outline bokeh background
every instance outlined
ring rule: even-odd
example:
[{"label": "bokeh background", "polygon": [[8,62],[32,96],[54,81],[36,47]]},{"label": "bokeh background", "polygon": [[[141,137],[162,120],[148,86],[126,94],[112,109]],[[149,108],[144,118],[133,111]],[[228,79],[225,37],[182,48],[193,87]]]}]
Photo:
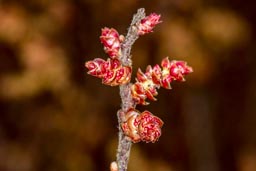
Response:
[{"label": "bokeh background", "polygon": [[141,37],[135,44],[132,51],[134,66],[133,80],[138,68],[145,69],[148,64],[153,65],[160,62],[166,55],[172,59],[185,60],[194,68],[194,72],[186,77],[186,83],[172,83],[173,90],[159,89],[158,101],[146,106],[138,106],[139,111],[148,110],[161,118],[165,123],[160,140],[154,144],[140,143],[133,145],[128,171],[256,171],[256,79],[255,75],[256,55],[256,13],[254,1],[224,0],[220,1],[206,0],[66,0],[0,0],[0,171],[108,171],[110,161],[114,161],[117,144],[117,125],[116,112],[120,107],[119,88],[101,85],[100,80],[86,74],[84,62],[97,57],[107,58],[99,39],[101,28],[106,26],[116,28],[120,34],[125,34],[133,15],[138,8],[145,7],[147,14],[154,12],[161,14],[163,22],[155,28],[154,33]]}]

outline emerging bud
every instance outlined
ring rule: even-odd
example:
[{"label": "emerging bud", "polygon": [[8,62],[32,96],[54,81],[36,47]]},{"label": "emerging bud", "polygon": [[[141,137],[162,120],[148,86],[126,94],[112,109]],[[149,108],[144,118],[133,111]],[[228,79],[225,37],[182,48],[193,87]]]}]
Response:
[{"label": "emerging bud", "polygon": [[156,142],[159,138],[161,134],[161,128],[163,125],[163,121],[159,118],[155,116],[151,113],[149,111],[145,111],[141,113],[137,110],[133,108],[130,108],[126,114],[126,120],[125,122],[121,124],[122,129],[125,135],[129,137],[134,143],[141,141],[147,142]]},{"label": "emerging bud", "polygon": [[155,65],[152,69],[151,65],[148,65],[146,69],[146,74],[151,76],[152,80],[154,83],[154,84],[159,85],[160,85],[161,81],[162,73],[161,69],[159,65]]},{"label": "emerging bud", "polygon": [[167,89],[171,89],[171,87],[170,83],[174,80],[173,76],[170,75],[171,62],[169,61],[168,57],[167,57],[163,59],[161,63],[162,69],[162,75],[161,86]]},{"label": "emerging bud", "polygon": [[150,103],[144,101],[148,98],[151,100],[157,100],[154,96],[158,95],[157,91],[160,87],[160,86],[165,88],[167,89],[171,89],[171,87],[170,83],[173,81],[185,81],[184,75],[186,75],[192,72],[193,72],[192,67],[188,66],[187,66],[186,62],[182,61],[169,61],[168,57],[167,57],[161,61],[162,70],[159,65],[155,65],[152,69],[151,65],[147,66],[146,72],[144,73],[139,69],[137,73],[136,83],[134,83],[131,87],[131,93],[134,101],[138,104],[146,105]]},{"label": "emerging bud", "polygon": [[131,92],[133,99],[136,103],[144,105],[148,105],[149,103],[145,101],[147,97],[146,92],[142,85],[143,84],[141,84],[138,82],[134,83],[131,87]]},{"label": "emerging bud", "polygon": [[109,58],[117,58],[119,57],[121,52],[120,47],[121,49],[121,43],[123,40],[123,36],[119,36],[118,32],[114,29],[112,28],[108,28],[106,27],[102,29],[102,32],[100,38],[101,42],[104,46],[104,49],[106,53],[111,57]]},{"label": "emerging bud", "polygon": [[161,68],[157,65],[153,67],[153,68],[149,65],[146,70],[145,74],[139,69],[137,73],[136,83],[131,86],[131,93],[133,97],[134,100],[139,104],[147,105],[149,103],[144,100],[147,98],[148,98],[151,100],[155,100],[157,99],[153,96],[157,96],[158,94],[156,89],[159,88],[160,88],[161,74]]},{"label": "emerging bud", "polygon": [[152,32],[153,28],[158,24],[161,23],[160,18],[161,16],[155,13],[150,14],[149,16],[147,16],[143,19],[141,21],[137,26],[138,30],[138,35],[142,35]]},{"label": "emerging bud", "polygon": [[138,131],[138,127],[139,121],[138,123],[137,119],[140,114],[141,113],[137,110],[133,108],[132,108],[130,109],[129,109],[125,115],[125,119],[126,119],[121,125],[123,131],[125,135],[129,137],[134,143],[141,141],[141,139]]},{"label": "emerging bud", "polygon": [[178,81],[185,81],[184,75],[186,75],[192,72],[194,72],[193,71],[192,67],[188,66],[187,67],[187,63],[183,61],[177,61],[175,60],[171,61],[170,62],[167,56],[166,58],[162,60],[161,66],[163,67],[162,75],[162,79],[161,86],[165,88],[170,89],[170,84],[173,80]]},{"label": "emerging bud", "polygon": [[106,71],[103,77],[102,82],[102,83],[107,85],[114,86],[125,84],[129,82],[131,78],[131,67],[126,66],[122,66],[119,60],[115,59],[111,60],[107,60],[110,62],[110,68],[106,70]]},{"label": "emerging bud", "polygon": [[140,122],[138,129],[139,131],[140,136],[142,141],[149,142],[153,142],[153,143],[158,140],[161,135],[161,128],[163,125],[163,121],[159,118],[155,116],[151,113],[149,111],[145,111],[141,113],[138,119]]},{"label": "emerging bud", "polygon": [[92,61],[89,61],[85,63],[85,67],[88,68],[89,71],[87,73],[93,76],[97,77],[102,78],[103,74],[105,73],[104,68],[106,67],[103,67],[106,62],[106,61],[100,58],[96,58]]},{"label": "emerging bud", "polygon": [[119,60],[115,59],[110,59],[109,57],[107,61],[99,58],[96,58],[96,59],[86,62],[85,66],[89,69],[88,74],[92,75],[99,78],[102,78],[102,83],[107,85],[114,86],[125,84],[129,82],[131,78],[131,67],[126,66],[122,66]]},{"label": "emerging bud", "polygon": [[173,61],[179,69],[179,71],[183,74],[181,75],[186,75],[192,72],[193,72],[193,71],[192,67],[188,66],[186,62],[184,61]]}]

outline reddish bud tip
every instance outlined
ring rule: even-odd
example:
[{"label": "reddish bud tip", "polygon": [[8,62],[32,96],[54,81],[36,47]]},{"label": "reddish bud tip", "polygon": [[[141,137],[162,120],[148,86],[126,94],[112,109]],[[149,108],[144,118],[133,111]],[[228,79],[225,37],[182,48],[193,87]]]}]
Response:
[{"label": "reddish bud tip", "polygon": [[167,56],[161,62],[162,69],[159,65],[155,65],[152,69],[151,65],[147,66],[146,72],[144,73],[139,69],[137,73],[136,82],[136,83],[131,86],[131,93],[134,101],[138,104],[147,105],[146,99],[148,98],[151,100],[156,100],[155,96],[158,94],[156,90],[160,88],[160,86],[165,88],[167,89],[171,89],[171,82],[174,81],[185,81],[185,80],[184,76],[192,72],[194,72],[193,71],[192,67],[188,66],[186,62],[182,61],[174,61],[176,60],[170,61]]},{"label": "reddish bud tip", "polygon": [[93,76],[97,77],[102,78],[102,76],[104,72],[103,70],[104,70],[102,66],[104,65],[106,61],[100,58],[95,58],[95,59],[91,61],[87,61],[85,64],[85,66],[89,71],[87,73]]},{"label": "reddish bud tip", "polygon": [[161,86],[168,89],[171,88],[170,85],[171,82],[175,80],[176,81],[185,81],[185,80],[184,76],[192,72],[194,72],[193,71],[192,67],[188,66],[186,62],[184,61],[177,61],[175,60],[171,61],[170,62],[167,56],[166,58],[162,60],[161,65],[163,69],[162,72],[162,79]]},{"label": "reddish bud tip", "polygon": [[110,59],[110,58],[106,61],[102,59],[98,58],[95,59],[87,62],[86,61],[85,66],[89,69],[88,74],[100,78],[102,78],[102,83],[107,85],[114,86],[125,84],[129,82],[131,78],[131,71],[132,73],[131,67],[126,66],[122,66],[119,60],[115,59]]},{"label": "reddish bud tip", "polygon": [[141,21],[138,25],[137,27],[138,29],[138,34],[141,35],[142,35],[152,32],[153,28],[158,24],[161,23],[160,18],[162,16],[155,13],[150,14],[149,16],[147,16],[143,19]]},{"label": "reddish bud tip", "polygon": [[121,125],[123,131],[125,135],[129,137],[134,143],[139,142],[141,139],[138,133],[138,123],[136,119],[137,119],[137,118],[140,114],[141,113],[137,110],[133,108],[131,108],[131,110],[130,108],[126,114],[125,113],[125,118],[126,120]]},{"label": "reddish bud tip", "polygon": [[160,87],[160,79],[159,81],[160,75],[160,68],[156,66],[152,69],[152,67],[150,66],[148,66],[145,73],[144,73],[139,69],[137,73],[136,83],[132,85],[131,89],[131,93],[133,97],[134,100],[139,104],[147,105],[148,103],[144,100],[147,98],[151,99],[152,100],[156,100],[155,96],[158,94],[156,89]]},{"label": "reddish bud tip", "polygon": [[153,142],[153,143],[158,140],[161,135],[161,128],[163,125],[163,121],[159,118],[155,116],[151,113],[149,111],[145,111],[141,113],[138,119],[140,122],[138,129],[139,127],[139,134],[141,138],[142,141],[149,142]]},{"label": "reddish bud tip", "polygon": [[137,110],[131,107],[125,115],[126,119],[121,125],[123,131],[125,135],[129,137],[134,143],[141,141],[149,142],[153,142],[153,143],[157,141],[161,135],[161,128],[163,125],[163,121],[159,118],[155,116],[151,113],[149,111],[145,111],[141,113]]},{"label": "reddish bud tip", "polygon": [[121,43],[123,40],[123,36],[119,36],[118,32],[114,29],[112,28],[108,28],[106,27],[102,29],[102,32],[100,38],[101,42],[104,46],[104,49],[107,54],[112,58],[117,58],[120,56],[121,50],[120,52]]}]

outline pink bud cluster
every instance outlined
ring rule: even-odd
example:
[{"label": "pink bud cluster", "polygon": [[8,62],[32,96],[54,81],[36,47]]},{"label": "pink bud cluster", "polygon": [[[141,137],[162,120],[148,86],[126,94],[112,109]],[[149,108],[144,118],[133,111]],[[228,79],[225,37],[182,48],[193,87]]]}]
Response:
[{"label": "pink bud cluster", "polygon": [[108,54],[110,58],[109,57],[106,61],[100,58],[96,58],[93,60],[89,61],[85,63],[85,67],[90,71],[86,72],[91,75],[102,79],[102,83],[106,85],[115,86],[125,84],[129,82],[131,78],[131,67],[122,65],[118,58],[121,54],[121,44],[123,40],[123,36],[118,34],[118,33],[115,29],[106,27],[104,28],[103,28],[101,33],[100,40],[104,47],[105,52]]},{"label": "pink bud cluster", "polygon": [[157,24],[161,23],[160,18],[162,16],[155,13],[153,13],[151,14],[148,16],[147,16],[143,19],[141,21],[137,26],[138,30],[138,34],[141,35],[142,35],[152,32],[153,29]]},{"label": "pink bud cluster", "polygon": [[[194,71],[192,69],[185,61],[170,61],[167,56],[166,58],[162,60],[161,65],[147,66],[145,73],[143,73],[140,68],[137,73],[136,82],[130,86],[132,98],[135,105],[138,104],[147,105],[146,99],[155,100],[157,99],[154,97],[158,95],[157,89],[161,87],[168,89],[171,89],[171,81],[185,81],[184,76]],[[100,58],[96,58],[85,63],[85,67],[89,70],[87,73],[98,78],[102,79],[102,83],[106,85],[115,86],[129,83],[131,78],[132,69],[131,66],[125,66],[121,64],[122,54],[122,47],[126,49],[126,44],[122,46],[124,42],[124,36],[120,35],[114,28],[108,28],[106,27],[101,30],[100,40],[104,47],[104,51],[108,54],[109,58],[106,61]],[[140,112],[134,108],[130,108],[127,112],[122,111],[122,115],[119,115],[121,122],[120,124],[124,134],[134,143],[142,141],[147,142],[156,142],[161,135],[161,128],[163,125],[163,121],[159,118],[148,111]],[[132,27],[136,37],[152,32],[153,28],[158,24],[161,23],[160,18],[161,16],[155,13],[152,13],[136,23]],[[111,171],[117,171],[117,163],[111,163]],[[129,35],[127,40],[129,43]]]},{"label": "pink bud cluster", "polygon": [[170,83],[173,81],[185,81],[184,75],[186,75],[192,72],[193,71],[191,67],[187,66],[186,62],[182,61],[169,61],[168,57],[166,57],[166,58],[162,60],[161,64],[162,70],[159,65],[155,65],[153,68],[149,65],[146,69],[146,72],[144,73],[139,69],[137,73],[137,76],[136,81],[131,87],[131,93],[134,100],[139,104],[147,105],[149,103],[145,101],[148,97],[151,100],[157,100],[154,96],[158,95],[157,90],[161,87],[168,89],[171,89]]},{"label": "pink bud cluster", "polygon": [[[124,36],[119,34],[114,28],[108,28],[106,27],[101,30],[101,33],[100,40],[104,47],[104,51],[108,54],[111,59],[105,60],[99,58],[95,58],[94,60],[86,62],[85,66],[89,69],[88,74],[89,74],[102,79],[102,83],[107,85],[114,86],[125,84],[129,82],[131,78],[131,71],[132,73],[131,67],[127,66],[122,66],[121,62],[119,61],[119,57],[122,55],[121,46],[124,40]],[[152,32],[152,30],[156,24],[160,23],[159,18],[160,20],[160,15],[153,13],[141,20],[140,24],[137,25],[138,29],[138,35],[142,35],[146,33]]]},{"label": "pink bud cluster", "polygon": [[142,141],[147,142],[153,142],[153,143],[157,141],[161,135],[161,128],[163,125],[163,121],[159,118],[155,116],[151,113],[149,111],[145,111],[141,113],[137,110],[133,108],[131,108],[126,112],[125,117],[125,121],[121,125],[123,131],[125,135],[127,135],[134,143]]},{"label": "pink bud cluster", "polygon": [[115,59],[112,59],[108,58],[107,61],[104,60],[100,58],[95,58],[94,60],[86,62],[85,65],[89,70],[88,73],[89,74],[91,75],[102,79],[102,83],[107,85],[114,86],[115,86],[128,83],[130,81],[131,77],[131,67],[126,66],[122,66],[119,60]]},{"label": "pink bud cluster", "polygon": [[104,47],[105,52],[109,55],[111,59],[118,58],[121,54],[121,43],[124,39],[125,38],[121,35],[120,37],[119,34],[114,28],[108,28],[106,27],[102,29],[102,33],[100,37],[100,40]]}]

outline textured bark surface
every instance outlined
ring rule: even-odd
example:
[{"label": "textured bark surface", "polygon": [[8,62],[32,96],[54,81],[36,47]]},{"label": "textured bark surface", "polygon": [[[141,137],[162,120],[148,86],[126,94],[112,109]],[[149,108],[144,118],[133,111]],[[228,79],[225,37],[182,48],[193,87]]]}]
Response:
[{"label": "textured bark surface", "polygon": [[[123,113],[127,111],[129,108],[134,107],[136,105],[133,100],[131,96],[130,85],[130,83],[123,85],[120,86],[121,110],[118,111],[117,115],[118,119],[119,135],[118,145],[117,156],[117,162],[119,171],[126,171],[129,159],[130,152],[132,144],[128,137],[125,136],[122,130],[120,125],[124,120]],[[132,46],[134,43],[138,38],[137,30],[134,26],[138,23],[145,17],[145,13],[143,8],[139,8],[137,12],[133,17],[130,27],[128,28],[128,32],[122,45],[122,57],[121,55],[120,60],[124,66],[132,66],[131,54],[130,54]]]}]

